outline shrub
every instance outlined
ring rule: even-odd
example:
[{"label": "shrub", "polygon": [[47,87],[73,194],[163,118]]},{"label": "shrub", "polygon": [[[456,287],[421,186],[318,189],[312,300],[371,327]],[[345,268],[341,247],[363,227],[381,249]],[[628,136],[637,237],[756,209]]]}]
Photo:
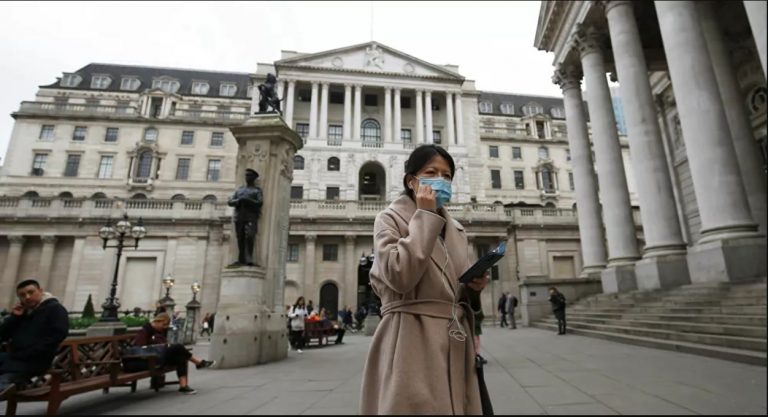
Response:
[{"label": "shrub", "polygon": [[85,319],[91,319],[95,318],[95,312],[92,300],[91,294],[89,294],[89,296],[85,305],[83,309],[82,318]]}]

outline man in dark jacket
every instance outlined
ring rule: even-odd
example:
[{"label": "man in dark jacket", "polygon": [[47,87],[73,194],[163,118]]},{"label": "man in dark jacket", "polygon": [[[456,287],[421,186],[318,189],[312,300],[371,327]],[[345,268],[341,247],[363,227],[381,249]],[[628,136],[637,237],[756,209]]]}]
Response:
[{"label": "man in dark jacket", "polygon": [[566,300],[563,294],[558,291],[555,287],[550,287],[549,290],[550,295],[549,300],[552,306],[553,312],[558,322],[558,335],[564,335],[566,332],[566,323],[565,314]]},{"label": "man in dark jacket", "polygon": [[508,294],[504,291],[498,301],[497,310],[499,313],[501,318],[500,321],[500,327],[504,328],[509,325],[506,318],[507,314],[507,302]]},{"label": "man in dark jacket", "polygon": [[58,346],[68,336],[69,326],[67,310],[50,293],[44,292],[36,280],[25,280],[17,285],[17,292],[20,302],[14,305],[10,315],[0,324],[0,341],[9,341],[10,352],[0,352],[0,394],[14,385],[25,382],[29,377],[42,374],[50,367]]}]

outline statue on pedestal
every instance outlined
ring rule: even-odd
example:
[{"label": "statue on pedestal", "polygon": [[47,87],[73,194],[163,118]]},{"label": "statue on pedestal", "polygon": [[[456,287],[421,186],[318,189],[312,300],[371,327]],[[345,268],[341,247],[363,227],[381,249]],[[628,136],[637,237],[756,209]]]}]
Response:
[{"label": "statue on pedestal", "polygon": [[258,105],[258,112],[261,113],[267,112],[268,105],[272,110],[282,115],[280,108],[280,103],[281,99],[277,96],[276,87],[276,77],[270,73],[267,76],[267,80],[263,83],[258,85],[258,89],[260,93],[260,99]]},{"label": "statue on pedestal", "polygon": [[263,204],[263,194],[261,189],[255,185],[255,180],[260,176],[255,170],[248,168],[245,172],[246,185],[239,187],[228,201],[228,205],[234,208],[233,216],[235,235],[236,233],[238,248],[238,259],[227,267],[236,267],[245,265],[250,266],[257,266],[253,260],[255,245],[255,240],[258,229],[258,221],[261,214],[261,208]]}]

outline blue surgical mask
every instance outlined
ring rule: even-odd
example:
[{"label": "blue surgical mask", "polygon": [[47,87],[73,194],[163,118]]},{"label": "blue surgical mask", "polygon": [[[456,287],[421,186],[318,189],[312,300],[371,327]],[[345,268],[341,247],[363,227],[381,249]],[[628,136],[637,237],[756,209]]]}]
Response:
[{"label": "blue surgical mask", "polygon": [[436,203],[437,209],[441,207],[446,203],[450,201],[452,193],[451,181],[442,178],[418,177],[420,185],[430,185],[432,189],[436,192]]}]

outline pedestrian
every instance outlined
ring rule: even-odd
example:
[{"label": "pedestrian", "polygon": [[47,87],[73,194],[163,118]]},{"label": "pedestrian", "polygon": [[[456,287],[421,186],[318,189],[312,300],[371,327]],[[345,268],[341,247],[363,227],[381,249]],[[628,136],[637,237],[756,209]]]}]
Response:
[{"label": "pedestrian", "polygon": [[159,301],[155,303],[155,311],[153,315],[154,316],[156,316],[162,313],[164,313],[166,312],[166,308],[167,307],[163,306]]},{"label": "pedestrian", "polygon": [[355,318],[357,322],[357,330],[361,330],[363,326],[364,321],[367,315],[367,311],[364,305],[360,305],[356,313],[355,314]]},{"label": "pedestrian", "polygon": [[456,169],[452,157],[441,147],[430,144],[414,148],[406,163],[403,194],[376,216],[373,233],[375,257],[370,275],[373,291],[381,300],[381,321],[373,336],[363,374],[359,414],[481,414],[483,410],[474,343],[473,311],[481,310],[480,293],[489,281],[487,273],[466,285],[459,283],[458,277],[474,263],[467,250],[468,243],[464,227],[452,218],[443,206],[450,200],[451,182]]},{"label": "pedestrian", "polygon": [[503,328],[508,325],[506,318],[507,310],[508,293],[504,291],[498,301],[497,310],[500,314],[501,319],[500,320],[500,327]]},{"label": "pedestrian", "polygon": [[305,320],[308,315],[303,296],[300,296],[292,307],[288,316],[291,320],[291,336],[293,339],[295,348],[298,353],[302,353],[305,346],[304,332],[305,324]]},{"label": "pedestrian", "polygon": [[313,301],[311,300],[309,300],[306,306],[307,314],[308,316],[311,315],[314,310]]},{"label": "pedestrian", "polygon": [[350,306],[346,306],[345,312],[343,318],[343,326],[345,330],[349,330],[356,333],[356,329],[354,329],[353,320],[354,320],[353,315],[353,313]]},{"label": "pedestrian", "polygon": [[203,333],[207,333],[208,336],[211,336],[210,325],[209,320],[210,322],[210,313],[206,313],[203,318],[201,324],[201,330],[200,335],[202,338],[203,334]]},{"label": "pedestrian", "polygon": [[8,350],[0,352],[0,398],[15,387],[22,388],[26,381],[33,376],[43,374],[50,366],[60,343],[68,336],[69,324],[67,311],[52,294],[44,291],[36,280],[25,279],[16,286],[16,294],[19,300],[12,308],[0,325],[0,342],[8,341]]},{"label": "pedestrian", "polygon": [[516,329],[516,324],[515,311],[518,304],[518,299],[512,294],[508,293],[507,304],[507,309],[510,319],[511,326],[510,329]]},{"label": "pedestrian", "polygon": [[212,313],[209,319],[209,328],[212,333],[214,330],[214,321],[216,313],[214,313],[216,312]]},{"label": "pedestrian", "polygon": [[566,332],[566,315],[565,311],[566,307],[566,301],[565,296],[561,293],[554,287],[550,287],[549,290],[550,295],[549,300],[552,306],[553,312],[558,322],[558,335],[564,335]]}]

